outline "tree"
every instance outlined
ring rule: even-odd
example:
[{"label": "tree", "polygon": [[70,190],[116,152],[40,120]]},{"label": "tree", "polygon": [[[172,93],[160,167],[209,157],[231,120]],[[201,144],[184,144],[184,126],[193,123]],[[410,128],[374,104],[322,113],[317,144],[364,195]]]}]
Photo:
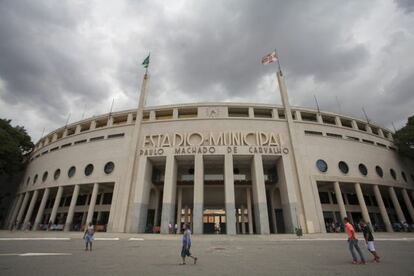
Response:
[{"label": "tree", "polygon": [[26,164],[26,158],[32,150],[34,146],[29,135],[27,133],[23,126],[11,126],[11,120],[4,119],[0,119],[0,226],[4,224],[7,213],[15,192],[23,174]]},{"label": "tree", "polygon": [[406,125],[395,133],[394,137],[395,139],[395,143],[398,147],[401,154],[411,159],[414,159],[414,116],[408,117],[408,121]]}]

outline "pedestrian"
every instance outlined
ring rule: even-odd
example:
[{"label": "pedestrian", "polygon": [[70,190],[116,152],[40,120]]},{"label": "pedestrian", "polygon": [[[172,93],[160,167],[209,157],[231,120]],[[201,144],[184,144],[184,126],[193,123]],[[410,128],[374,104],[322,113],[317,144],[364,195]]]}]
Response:
[{"label": "pedestrian", "polygon": [[371,229],[364,220],[360,222],[361,227],[368,249],[368,250],[374,257],[374,262],[379,262],[380,257],[378,255],[376,252],[374,245],[374,238]]},{"label": "pedestrian", "polygon": [[168,228],[169,234],[172,234],[172,226],[171,221],[168,225]]},{"label": "pedestrian", "polygon": [[183,233],[182,242],[182,248],[181,253],[182,261],[181,265],[185,265],[186,264],[185,259],[187,256],[193,259],[195,265],[196,263],[198,258],[193,256],[192,255],[190,251],[191,246],[192,242],[191,233],[191,229],[189,225],[187,224],[185,224],[185,229]]},{"label": "pedestrian", "polygon": [[86,230],[85,229],[84,237],[83,237],[85,241],[86,245],[85,250],[86,252],[88,250],[88,246],[89,244],[89,249],[91,252],[92,250],[92,244],[94,233],[94,227],[92,223],[93,222],[90,222]]},{"label": "pedestrian", "polygon": [[174,226],[174,233],[177,234],[178,232],[178,226],[177,222]]},{"label": "pedestrian", "polygon": [[355,248],[358,253],[360,257],[360,264],[366,264],[365,259],[362,252],[361,251],[358,244],[358,240],[355,235],[355,230],[353,226],[349,222],[348,218],[344,216],[345,230],[348,236],[348,241],[349,249],[351,253],[353,259],[352,264],[358,264],[358,259],[356,254],[355,253]]}]

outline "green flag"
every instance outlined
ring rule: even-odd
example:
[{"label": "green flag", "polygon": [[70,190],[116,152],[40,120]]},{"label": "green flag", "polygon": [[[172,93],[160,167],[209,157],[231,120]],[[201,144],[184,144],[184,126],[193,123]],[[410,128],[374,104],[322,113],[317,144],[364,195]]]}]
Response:
[{"label": "green flag", "polygon": [[142,64],[144,67],[144,68],[148,68],[150,60],[150,55],[148,55],[145,59]]}]

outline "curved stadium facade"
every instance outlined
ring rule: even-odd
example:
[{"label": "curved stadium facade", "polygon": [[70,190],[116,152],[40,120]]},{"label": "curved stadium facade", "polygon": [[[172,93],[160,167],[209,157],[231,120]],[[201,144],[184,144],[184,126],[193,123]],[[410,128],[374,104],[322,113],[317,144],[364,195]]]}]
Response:
[{"label": "curved stadium facade", "polygon": [[355,223],[362,219],[374,225],[376,230],[393,231],[393,223],[414,222],[413,200],[414,196],[414,163],[399,156],[393,143],[392,133],[388,130],[361,120],[337,114],[289,106],[283,77],[280,71],[278,77],[283,106],[256,104],[210,103],[144,107],[147,75],[145,75],[138,108],[89,118],[61,128],[43,137],[36,145],[7,219],[9,227],[38,230],[47,228],[67,231],[82,229],[85,224],[93,222],[99,231],[136,233],[153,232],[169,233],[172,225],[190,223],[194,233],[260,234],[279,233],[291,233],[300,228],[306,233],[324,233],[337,227],[345,216]]}]

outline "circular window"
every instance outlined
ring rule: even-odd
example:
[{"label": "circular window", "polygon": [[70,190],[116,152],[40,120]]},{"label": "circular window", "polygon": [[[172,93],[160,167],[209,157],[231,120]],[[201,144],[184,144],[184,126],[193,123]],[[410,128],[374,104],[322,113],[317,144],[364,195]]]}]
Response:
[{"label": "circular window", "polygon": [[38,176],[37,174],[36,174],[33,180],[33,184],[35,184],[37,182]]},{"label": "circular window", "polygon": [[60,173],[61,173],[60,169],[56,169],[58,170],[55,170],[54,175],[54,180],[56,180],[60,177]]},{"label": "circular window", "polygon": [[403,178],[406,183],[407,181],[407,180],[405,172],[402,171],[401,173],[402,177]]},{"label": "circular window", "polygon": [[368,172],[367,169],[367,168],[364,164],[360,163],[362,164],[359,164],[359,170],[362,175],[366,176]]},{"label": "circular window", "polygon": [[30,181],[30,177],[28,177],[27,180],[26,185],[28,185]]},{"label": "circular window", "polygon": [[328,168],[328,166],[326,162],[324,160],[320,159],[318,161],[317,159],[316,165],[319,171],[324,172],[326,172]]},{"label": "circular window", "polygon": [[347,174],[349,172],[349,168],[347,164],[343,161],[340,161],[338,164],[338,166],[341,172],[345,174]]},{"label": "circular window", "polygon": [[393,179],[396,180],[396,174],[394,170],[392,169],[390,169],[390,173]]},{"label": "circular window", "polygon": [[69,177],[73,177],[75,175],[76,171],[76,167],[74,166],[72,166],[68,171],[68,175]]},{"label": "circular window", "polygon": [[105,164],[104,171],[107,174],[109,174],[113,172],[114,168],[114,164],[113,162],[109,162]]},{"label": "circular window", "polygon": [[46,171],[45,171],[42,177],[42,182],[45,182],[48,176],[48,172]]},{"label": "circular window", "polygon": [[377,175],[381,177],[382,179],[383,175],[383,171],[381,167],[379,166],[377,166],[375,167]]},{"label": "circular window", "polygon": [[94,166],[92,164],[88,164],[85,168],[84,172],[86,176],[87,176],[91,175],[94,169]]}]

